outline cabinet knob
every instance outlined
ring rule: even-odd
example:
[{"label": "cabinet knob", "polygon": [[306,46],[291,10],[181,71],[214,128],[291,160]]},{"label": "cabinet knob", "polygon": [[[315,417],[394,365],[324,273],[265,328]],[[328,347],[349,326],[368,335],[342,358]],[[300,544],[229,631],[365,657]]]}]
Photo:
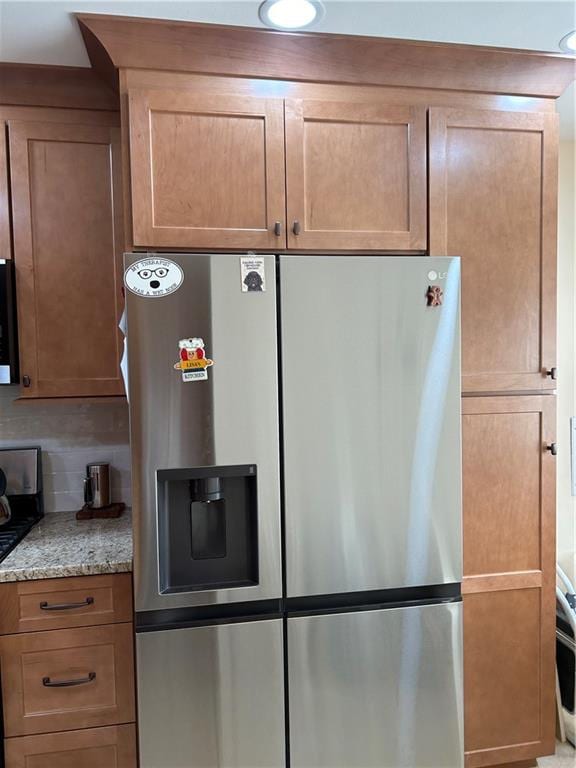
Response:
[{"label": "cabinet knob", "polygon": [[281,236],[282,232],[282,224],[280,221],[276,221],[274,227],[274,233],[277,237]]},{"label": "cabinet knob", "polygon": [[22,378],[22,383],[23,387],[30,387],[31,383],[31,380],[29,376],[28,375],[24,375]]},{"label": "cabinet knob", "polygon": [[547,369],[546,372],[546,376],[551,378],[552,380],[556,380],[557,378],[557,368],[555,367],[550,368],[552,369]]},{"label": "cabinet knob", "polygon": [[294,235],[299,235],[301,232],[301,225],[300,223],[297,219],[293,224],[292,230]]},{"label": "cabinet knob", "polygon": [[552,456],[556,456],[557,454],[557,445],[556,443],[552,443],[548,445],[546,445],[546,450],[550,452]]}]

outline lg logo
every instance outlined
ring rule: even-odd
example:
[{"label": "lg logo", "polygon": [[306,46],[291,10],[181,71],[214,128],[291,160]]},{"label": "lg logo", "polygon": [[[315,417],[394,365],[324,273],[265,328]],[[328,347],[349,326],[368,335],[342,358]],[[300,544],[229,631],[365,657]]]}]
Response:
[{"label": "lg logo", "polygon": [[447,272],[437,272],[433,270],[432,270],[428,272],[428,279],[433,281],[439,279],[439,280],[446,279],[447,275]]}]

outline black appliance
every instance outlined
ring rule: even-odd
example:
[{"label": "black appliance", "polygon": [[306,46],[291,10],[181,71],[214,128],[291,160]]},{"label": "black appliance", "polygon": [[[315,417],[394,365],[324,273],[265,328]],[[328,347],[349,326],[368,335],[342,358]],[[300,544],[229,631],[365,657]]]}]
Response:
[{"label": "black appliance", "polygon": [[0,562],[5,559],[14,548],[44,515],[42,485],[41,449],[37,447],[26,447],[28,448],[0,449],[0,467],[6,478],[6,487],[5,494],[10,508],[11,516],[9,520],[0,526]]},{"label": "black appliance", "polygon": [[15,283],[14,276],[14,266],[11,260],[0,259],[0,384],[10,384],[17,383],[19,379],[16,322]]}]

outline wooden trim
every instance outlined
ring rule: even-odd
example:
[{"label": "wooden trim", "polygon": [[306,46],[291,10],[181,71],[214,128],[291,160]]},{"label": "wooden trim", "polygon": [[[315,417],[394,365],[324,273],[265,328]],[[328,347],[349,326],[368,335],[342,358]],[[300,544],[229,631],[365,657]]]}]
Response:
[{"label": "wooden trim", "polygon": [[[350,103],[361,102],[393,106],[421,106],[426,108],[443,106],[449,108],[484,110],[488,109],[527,112],[555,112],[555,101],[549,98],[518,97],[520,96],[418,88],[302,82],[266,78],[265,95],[270,98],[324,100]],[[120,73],[120,94],[133,89],[182,89],[197,93],[257,97],[262,98],[262,80],[245,78],[137,69],[122,69]]]},{"label": "wooden trim", "polygon": [[6,128],[0,118],[0,259],[12,259],[12,254],[10,224],[10,204],[8,170],[8,153]]},{"label": "wooden trim", "polygon": [[95,69],[80,67],[67,67],[40,65],[0,63],[0,76],[1,90],[0,103],[4,105],[20,105],[118,111],[119,107],[118,96],[101,78]]},{"label": "wooden trim", "polygon": [[121,69],[127,67],[263,78],[274,78],[291,80],[401,86],[552,97],[557,98],[575,77],[574,57],[528,51],[360,36],[275,31],[250,28],[93,14],[76,14],[94,68],[109,78],[111,66]]},{"label": "wooden trim", "polygon": [[555,399],[554,395],[544,394],[526,395],[522,395],[478,396],[469,395],[461,398],[462,415],[473,415],[524,412],[522,413],[539,412],[547,402],[555,403]]},{"label": "wooden trim", "polygon": [[508,763],[502,763],[496,766],[493,766],[493,768],[537,768],[537,762],[534,760],[529,760],[525,761],[516,762]]},{"label": "wooden trim", "polygon": [[[484,766],[492,766],[498,768],[498,766],[511,766],[516,765],[518,760],[520,766],[529,766],[534,765],[533,759],[535,752],[539,757],[542,753],[541,742],[528,742],[523,744],[515,744],[503,747],[473,752],[469,752],[465,754],[465,768],[484,768]],[[554,741],[549,751],[543,754],[553,754],[554,750]]]},{"label": "wooden trim", "polygon": [[120,116],[118,111],[100,111],[58,108],[44,107],[0,105],[0,121],[4,122],[11,121],[17,121],[51,123],[109,126],[120,126]]},{"label": "wooden trim", "polygon": [[542,585],[542,574],[540,570],[515,572],[496,574],[474,575],[464,577],[462,583],[462,594],[470,594],[479,592],[496,591],[502,591],[529,588],[540,588]]}]

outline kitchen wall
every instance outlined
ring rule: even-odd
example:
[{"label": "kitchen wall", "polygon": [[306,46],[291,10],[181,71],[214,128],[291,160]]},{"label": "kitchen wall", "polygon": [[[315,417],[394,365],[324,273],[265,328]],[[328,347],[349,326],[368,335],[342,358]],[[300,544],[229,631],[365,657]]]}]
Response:
[{"label": "kitchen wall", "polygon": [[572,141],[564,141],[560,143],[559,170],[559,220],[558,243],[558,412],[557,430],[558,453],[557,460],[557,541],[558,561],[574,583],[576,579],[576,497],[571,495],[570,451],[570,417],[576,415],[576,361],[575,356],[576,334],[575,319],[576,288],[575,269],[576,239],[575,235],[576,217],[576,193],[575,184],[576,162],[576,144]]},{"label": "kitchen wall", "polygon": [[127,404],[122,402],[82,403],[66,402],[42,403],[26,402],[15,403],[19,390],[16,386],[0,386],[0,448],[32,445],[41,446],[43,455],[43,478],[46,513],[81,509],[83,502],[83,479],[87,462],[103,461],[111,463],[112,501],[123,501],[129,504],[131,500],[130,479],[130,460]]}]

